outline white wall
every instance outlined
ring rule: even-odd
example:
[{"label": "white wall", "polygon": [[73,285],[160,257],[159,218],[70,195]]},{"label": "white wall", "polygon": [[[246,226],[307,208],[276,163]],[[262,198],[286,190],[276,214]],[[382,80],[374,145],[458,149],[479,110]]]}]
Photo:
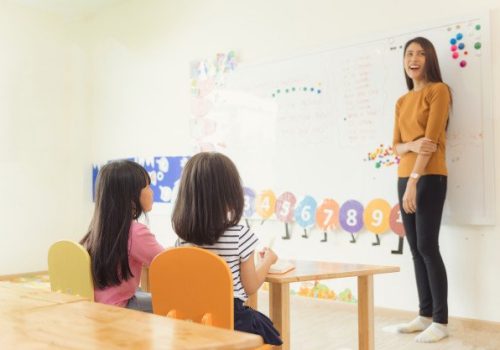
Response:
[{"label": "white wall", "polygon": [[81,91],[86,88],[83,82],[84,56],[83,51],[70,43],[65,32],[65,23],[61,18],[29,10],[11,3],[1,2],[0,7],[0,169],[1,174],[0,189],[1,198],[0,209],[2,224],[0,231],[0,274],[9,274],[28,271],[46,270],[46,255],[49,244],[64,237],[76,238],[81,235],[83,220],[88,221],[88,213],[81,210],[88,210],[88,169],[87,148],[81,145],[88,140],[88,127],[85,121],[85,106]]},{"label": "white wall", "polygon": [[[375,35],[419,27],[428,23],[462,16],[492,8],[492,55],[494,82],[494,100],[500,101],[500,35],[500,4],[496,0],[469,2],[423,0],[413,4],[394,0],[364,1],[337,1],[323,0],[301,1],[282,0],[226,1],[221,0],[201,1],[146,1],[132,0],[101,11],[95,16],[66,25],[66,37],[58,39],[65,43],[70,37],[69,60],[74,75],[70,119],[85,126],[84,109],[89,115],[91,126],[88,138],[81,139],[81,149],[74,147],[84,164],[74,164],[76,179],[88,181],[86,170],[88,150],[92,162],[131,156],[180,155],[191,153],[191,146],[187,121],[189,114],[189,62],[195,59],[210,58],[216,53],[236,50],[245,63],[284,57],[321,48],[338,46],[342,42],[356,42]],[[450,315],[500,321],[500,306],[496,298],[500,285],[496,272],[500,262],[500,233],[497,227],[445,226],[442,231],[441,245],[449,276]],[[326,244],[319,246],[313,241],[296,240],[276,242],[278,252],[285,256],[400,265],[401,273],[376,277],[376,305],[416,311],[417,299],[411,261],[407,246],[403,256],[389,255],[389,249],[395,249],[397,238],[393,235],[384,236],[381,247],[371,247],[373,236],[367,233],[361,235],[358,244],[349,244],[344,236],[336,235]],[[18,228],[21,219],[34,217],[38,208],[50,206],[38,199],[33,202],[24,200],[30,192],[23,188],[18,193],[21,211],[7,210],[16,220],[7,220],[19,234],[30,235],[34,251],[31,266],[40,266],[35,261],[52,233],[33,235],[34,222]],[[65,209],[51,210],[51,220],[44,221],[66,231],[73,226],[83,230],[90,217],[91,204],[85,192],[86,182],[83,190],[72,194],[75,204],[63,215]],[[169,221],[169,206],[157,205],[150,217],[151,228],[166,245],[175,239]],[[54,122],[64,114],[60,105],[52,104],[44,110]],[[494,105],[495,131],[499,135],[499,102]],[[66,119],[54,127],[53,134],[59,134],[68,127]],[[66,167],[56,167],[50,175],[69,174]],[[37,198],[52,186],[48,175],[43,189],[38,190]],[[55,33],[47,33],[44,40],[53,44]],[[15,163],[24,166],[32,159],[27,156]],[[497,165],[500,161],[500,143],[495,146]],[[68,151],[56,148],[61,158],[69,157]],[[26,118],[36,121],[36,114],[26,111]],[[20,245],[20,240],[9,238],[11,246]],[[270,229],[283,231],[281,226],[270,224]],[[17,191],[8,186],[2,193]],[[27,150],[35,152],[39,147],[31,146]],[[25,39],[33,54],[32,42]],[[14,176],[10,175],[11,183],[18,183]],[[74,210],[87,215],[84,220]],[[22,71],[22,67],[15,65],[15,70]],[[60,192],[59,197],[67,196],[66,192]],[[14,208],[2,203],[2,208]],[[18,260],[11,252],[11,260]],[[42,84],[35,88],[45,90]],[[57,206],[55,199],[50,205]]]}]

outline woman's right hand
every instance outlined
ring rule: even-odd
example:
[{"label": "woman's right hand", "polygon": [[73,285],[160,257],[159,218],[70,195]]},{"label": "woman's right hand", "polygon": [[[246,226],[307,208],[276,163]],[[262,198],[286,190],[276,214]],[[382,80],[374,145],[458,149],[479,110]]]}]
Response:
[{"label": "woman's right hand", "polygon": [[429,155],[436,151],[437,149],[437,145],[431,139],[424,137],[421,138],[411,142],[409,142],[408,146],[409,150],[415,153],[425,155]]}]

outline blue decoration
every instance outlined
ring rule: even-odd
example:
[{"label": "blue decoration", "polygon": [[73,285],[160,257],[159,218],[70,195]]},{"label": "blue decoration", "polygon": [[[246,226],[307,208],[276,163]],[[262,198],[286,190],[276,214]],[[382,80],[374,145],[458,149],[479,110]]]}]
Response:
[{"label": "blue decoration", "polygon": [[[128,159],[136,162],[144,167],[148,173],[151,179],[151,186],[154,196],[154,202],[161,203],[172,203],[174,199],[176,186],[180,178],[183,168],[189,157],[185,156],[176,156],[172,157],[168,156],[159,156],[161,157],[143,158],[130,158]],[[98,172],[100,167],[96,165],[93,165],[92,174],[92,182],[93,198],[95,201],[95,188]]]},{"label": "blue decoration", "polygon": [[311,196],[307,195],[302,199],[298,205],[295,210],[295,220],[302,228],[306,229],[314,226],[316,219],[316,215],[317,203],[315,199]]}]

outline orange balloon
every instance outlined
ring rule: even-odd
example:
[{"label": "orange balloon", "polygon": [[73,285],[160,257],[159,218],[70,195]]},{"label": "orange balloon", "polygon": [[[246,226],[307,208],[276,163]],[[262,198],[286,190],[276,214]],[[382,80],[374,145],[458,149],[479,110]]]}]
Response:
[{"label": "orange balloon", "polygon": [[339,219],[339,207],[338,203],[334,200],[328,198],[323,201],[316,211],[316,224],[320,229],[325,230],[331,230],[335,229],[338,225]]},{"label": "orange balloon", "polygon": [[389,219],[391,211],[391,206],[386,200],[382,199],[373,199],[366,207],[364,213],[364,219],[365,227],[371,232],[376,234],[380,234],[386,232],[389,228]]},{"label": "orange balloon", "polygon": [[260,192],[256,199],[255,206],[256,211],[259,216],[263,219],[268,219],[274,212],[276,201],[276,196],[272,190],[267,190]]}]

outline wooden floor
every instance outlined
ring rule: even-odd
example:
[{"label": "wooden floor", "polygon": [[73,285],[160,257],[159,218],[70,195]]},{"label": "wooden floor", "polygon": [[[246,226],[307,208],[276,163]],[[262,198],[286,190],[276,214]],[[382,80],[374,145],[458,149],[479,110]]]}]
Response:
[{"label": "wooden floor", "polygon": [[[345,303],[297,296],[291,296],[291,350],[357,350],[357,306]],[[416,315],[406,312],[383,309],[375,309],[375,349],[380,350],[494,350],[500,350],[500,326],[496,324],[487,324],[480,329],[476,323],[464,320],[450,319],[449,329],[451,335],[447,339],[435,344],[421,344],[414,341],[415,335],[396,334],[391,331],[394,325],[405,322]],[[268,293],[264,291],[259,291],[259,310],[268,315]]]}]

